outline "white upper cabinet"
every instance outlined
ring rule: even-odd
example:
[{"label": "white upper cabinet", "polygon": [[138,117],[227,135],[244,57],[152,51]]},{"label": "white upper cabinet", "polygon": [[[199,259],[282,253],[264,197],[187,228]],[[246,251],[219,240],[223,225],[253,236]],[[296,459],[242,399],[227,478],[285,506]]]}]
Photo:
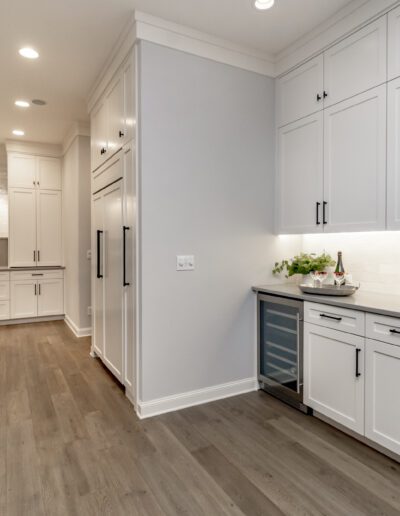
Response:
[{"label": "white upper cabinet", "polygon": [[323,56],[320,55],[304,64],[277,80],[277,105],[276,114],[278,127],[285,125],[318,111],[322,109],[323,105]]},{"label": "white upper cabinet", "polygon": [[400,76],[400,7],[399,7],[389,12],[388,17],[388,81]]},{"label": "white upper cabinet", "polygon": [[324,195],[326,223],[323,230],[333,232],[375,230],[385,229],[386,190],[386,84],[330,107],[324,111]]},{"label": "white upper cabinet", "polygon": [[106,97],[106,101],[108,114],[107,132],[108,130],[107,140],[108,152],[112,154],[122,147],[122,143],[124,136],[125,128],[124,105],[124,86],[123,75],[118,75]]},{"label": "white upper cabinet", "polygon": [[8,186],[14,188],[34,188],[36,180],[37,162],[37,158],[34,156],[23,154],[8,154]]},{"label": "white upper cabinet", "polygon": [[388,112],[387,155],[387,229],[400,229],[400,78],[388,83]]},{"label": "white upper cabinet", "polygon": [[104,95],[99,101],[91,114],[91,170],[93,171],[100,167],[105,161],[111,157],[133,138],[134,131],[135,117],[134,109],[135,105],[134,76],[134,65],[133,54],[130,54],[117,73],[112,80]]},{"label": "white upper cabinet", "polygon": [[36,234],[36,192],[34,189],[16,188],[9,188],[9,265],[12,267],[28,267],[35,266],[37,257]]},{"label": "white upper cabinet", "polygon": [[332,105],[357,94],[384,83],[387,78],[387,39],[386,16],[384,16],[348,37],[328,50],[324,54],[324,89],[326,93],[325,107]]},{"label": "white upper cabinet", "polygon": [[59,266],[62,262],[62,223],[61,219],[62,211],[61,192],[41,189],[37,191],[37,224],[36,228],[37,238],[37,264],[40,266]]},{"label": "white upper cabinet", "polygon": [[9,153],[8,158],[8,186],[14,188],[27,188],[31,189],[39,186],[43,188],[55,190],[61,190],[61,162],[59,158],[38,156],[26,154]]},{"label": "white upper cabinet", "polygon": [[36,184],[42,188],[49,190],[61,190],[61,163],[58,158],[46,157],[37,157],[37,167]]},{"label": "white upper cabinet", "polygon": [[309,233],[321,231],[322,224],[323,170],[323,118],[322,111],[279,129],[278,134],[278,166],[277,187],[278,191],[277,216],[277,233]]}]

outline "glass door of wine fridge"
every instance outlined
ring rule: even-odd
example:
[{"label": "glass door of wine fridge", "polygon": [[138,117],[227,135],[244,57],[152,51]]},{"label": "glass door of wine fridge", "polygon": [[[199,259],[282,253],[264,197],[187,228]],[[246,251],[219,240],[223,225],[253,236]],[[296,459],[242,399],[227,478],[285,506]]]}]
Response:
[{"label": "glass door of wine fridge", "polygon": [[303,410],[308,411],[302,403],[303,399],[303,302],[281,297],[259,294],[258,299],[258,378],[262,389]]}]

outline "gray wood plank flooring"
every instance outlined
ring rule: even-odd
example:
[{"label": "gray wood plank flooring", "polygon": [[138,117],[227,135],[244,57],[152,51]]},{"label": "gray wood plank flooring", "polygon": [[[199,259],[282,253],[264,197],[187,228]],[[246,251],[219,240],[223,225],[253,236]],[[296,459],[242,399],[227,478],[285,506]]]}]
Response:
[{"label": "gray wood plank flooring", "polygon": [[90,339],[75,339],[62,321],[27,325],[0,327],[0,515],[12,516],[37,515],[61,515],[224,516],[327,515],[331,516],[400,515],[400,465],[320,421],[302,414],[262,392],[247,394],[140,421],[119,386],[98,360],[89,357]]}]

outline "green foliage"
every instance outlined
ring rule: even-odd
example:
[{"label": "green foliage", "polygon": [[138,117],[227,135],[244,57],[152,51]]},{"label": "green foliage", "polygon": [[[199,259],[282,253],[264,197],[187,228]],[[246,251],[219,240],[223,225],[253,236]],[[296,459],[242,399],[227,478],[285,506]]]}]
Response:
[{"label": "green foliage", "polygon": [[330,255],[324,253],[320,255],[301,253],[288,260],[282,260],[282,262],[276,262],[272,272],[274,274],[278,274],[286,270],[285,278],[287,278],[296,274],[306,275],[313,271],[322,271],[329,266],[333,266],[335,262]]}]

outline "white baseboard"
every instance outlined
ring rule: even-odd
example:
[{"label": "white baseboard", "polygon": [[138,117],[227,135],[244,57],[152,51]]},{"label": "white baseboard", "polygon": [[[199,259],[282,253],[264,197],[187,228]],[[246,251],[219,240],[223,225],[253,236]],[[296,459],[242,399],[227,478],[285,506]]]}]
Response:
[{"label": "white baseboard", "polygon": [[144,402],[138,400],[137,407],[137,416],[142,419],[169,412],[229,397],[257,390],[259,389],[257,378],[248,378],[240,380],[188,392]]},{"label": "white baseboard", "polygon": [[91,336],[91,327],[85,328],[80,328],[73,322],[69,316],[65,315],[65,322],[77,338]]},{"label": "white baseboard", "polygon": [[64,320],[64,315],[58,315],[56,316],[48,316],[28,318],[13,319],[3,320],[0,321],[0,326],[7,325],[13,325],[26,324],[44,322],[48,322],[55,321]]}]

